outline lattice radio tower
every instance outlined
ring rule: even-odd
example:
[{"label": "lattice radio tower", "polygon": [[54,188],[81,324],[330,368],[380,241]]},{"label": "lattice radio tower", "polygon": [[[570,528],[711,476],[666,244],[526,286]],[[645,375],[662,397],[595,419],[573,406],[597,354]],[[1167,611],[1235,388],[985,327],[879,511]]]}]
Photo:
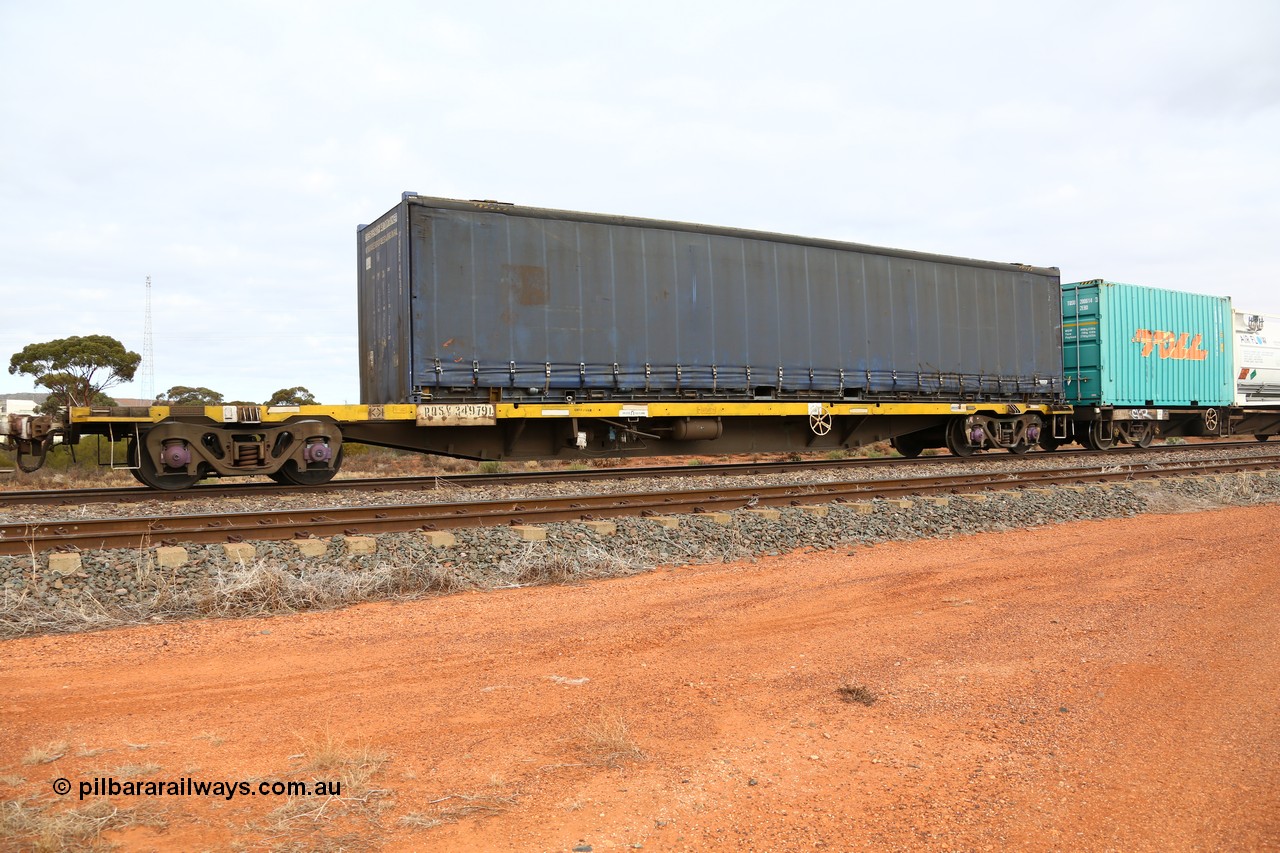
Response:
[{"label": "lattice radio tower", "polygon": [[151,278],[148,274],[146,281],[146,288],[144,322],[143,348],[139,377],[139,384],[140,396],[149,403],[155,401],[154,352],[152,331]]}]

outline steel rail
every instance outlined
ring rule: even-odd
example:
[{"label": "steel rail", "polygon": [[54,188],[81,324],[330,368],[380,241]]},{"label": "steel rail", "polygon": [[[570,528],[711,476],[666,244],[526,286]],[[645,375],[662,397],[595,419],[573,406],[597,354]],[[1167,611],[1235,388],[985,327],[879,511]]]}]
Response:
[{"label": "steel rail", "polygon": [[581,470],[531,471],[404,477],[338,479],[319,486],[298,486],[264,482],[204,485],[170,493],[139,486],[54,490],[22,490],[0,491],[0,505],[37,505],[70,506],[92,503],[134,503],[148,501],[180,501],[203,498],[258,497],[343,491],[411,491],[434,490],[443,484],[456,487],[499,486],[538,483],[713,475],[755,476],[811,470],[829,470],[897,465],[921,465],[991,461],[1005,463],[1015,460],[1043,460],[1065,456],[1080,457],[1126,458],[1131,455],[1165,452],[1206,452],[1258,447],[1258,442],[1233,442],[1229,443],[1161,446],[1146,449],[1127,447],[1107,451],[1057,450],[1052,456],[1039,452],[1019,457],[1004,453],[993,453],[970,457],[943,456],[818,459],[688,465],[623,467]]},{"label": "steel rail", "polygon": [[584,495],[442,503],[264,511],[0,524],[0,555],[35,553],[57,548],[81,549],[138,548],[164,544],[293,539],[299,536],[367,535],[415,530],[539,523],[619,516],[735,510],[748,506],[781,506],[943,493],[957,494],[988,491],[1280,468],[1280,454],[1158,464],[1151,461],[1067,469],[980,473],[882,480],[773,485],[609,495]]}]

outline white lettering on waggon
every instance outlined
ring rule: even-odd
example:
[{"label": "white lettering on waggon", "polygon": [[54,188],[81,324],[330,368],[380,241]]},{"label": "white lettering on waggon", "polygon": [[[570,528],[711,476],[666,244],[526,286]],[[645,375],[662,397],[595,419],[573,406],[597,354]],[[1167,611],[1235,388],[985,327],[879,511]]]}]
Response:
[{"label": "white lettering on waggon", "polygon": [[496,410],[492,404],[425,404],[417,406],[416,421],[418,426],[479,426],[496,424]]}]

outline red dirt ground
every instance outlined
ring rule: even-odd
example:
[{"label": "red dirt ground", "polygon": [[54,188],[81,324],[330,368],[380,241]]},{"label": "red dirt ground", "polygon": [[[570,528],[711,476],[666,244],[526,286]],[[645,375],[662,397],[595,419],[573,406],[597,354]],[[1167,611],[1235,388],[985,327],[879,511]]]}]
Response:
[{"label": "red dirt ground", "polygon": [[[15,800],[39,794],[51,813],[81,803],[48,793],[53,778],[258,780],[334,778],[362,754],[382,759],[366,785],[344,800],[298,800],[282,816],[283,797],[112,799],[121,808],[144,806],[152,822],[105,834],[126,849],[264,849],[595,850],[1087,849],[1091,850],[1254,849],[1280,846],[1280,656],[1280,506],[1070,524],[1042,529],[679,569],[578,586],[516,589],[267,619],[198,622],[5,642],[0,648],[0,796]],[[32,748],[64,741],[65,756],[45,765],[23,763]],[[871,706],[843,701],[838,688],[860,684],[879,697]]]}]

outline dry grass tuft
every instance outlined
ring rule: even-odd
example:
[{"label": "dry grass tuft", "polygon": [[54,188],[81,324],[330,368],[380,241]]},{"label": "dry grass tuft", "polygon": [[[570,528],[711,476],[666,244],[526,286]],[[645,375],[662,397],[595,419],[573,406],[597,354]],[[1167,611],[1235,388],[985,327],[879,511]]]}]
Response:
[{"label": "dry grass tuft", "polygon": [[586,756],[588,763],[614,768],[627,760],[638,760],[644,758],[644,753],[634,741],[626,723],[621,717],[603,717],[584,723],[578,731],[577,739]]},{"label": "dry grass tuft", "polygon": [[1171,488],[1165,488],[1163,484],[1156,484],[1152,489],[1144,493],[1148,511],[1163,514],[1180,514],[1201,512],[1220,508],[1238,503],[1238,498],[1234,498],[1221,487],[1209,490],[1202,494],[1190,494]]},{"label": "dry grass tuft", "polygon": [[139,765],[125,765],[115,768],[112,772],[115,777],[124,779],[151,776],[158,772],[161,768],[159,764],[150,763]]},{"label": "dry grass tuft", "polygon": [[46,603],[25,589],[16,591],[6,587],[0,594],[0,638],[37,634],[95,630],[120,626],[130,621],[142,621],[141,616],[134,620],[116,608],[108,608],[91,595],[85,594],[74,600],[62,599],[51,605]]},{"label": "dry grass tuft", "polygon": [[443,820],[416,812],[404,815],[396,822],[402,826],[424,829],[429,829],[442,825]]},{"label": "dry grass tuft", "polygon": [[861,704],[867,706],[873,705],[877,698],[873,692],[865,686],[860,684],[849,684],[839,687],[836,692],[844,702]]},{"label": "dry grass tuft", "polygon": [[68,749],[68,744],[64,741],[50,742],[42,746],[32,747],[23,758],[22,763],[26,765],[33,765],[50,763],[64,757]]},{"label": "dry grass tuft", "polygon": [[519,800],[516,795],[505,796],[493,794],[449,794],[432,801],[430,805],[436,808],[429,814],[414,812],[400,819],[400,824],[430,828],[447,823],[453,823],[467,818],[492,816],[503,813],[518,805]]},{"label": "dry grass tuft", "polygon": [[99,799],[74,809],[55,809],[34,800],[0,802],[0,848],[47,853],[103,849],[102,833],[139,824],[160,827],[166,825],[161,812],[155,809],[120,810],[106,799]]},{"label": "dry grass tuft", "polygon": [[590,578],[617,576],[631,573],[635,570],[627,561],[598,547],[590,547],[576,557],[552,550],[540,543],[530,543],[523,551],[502,566],[503,573],[511,577],[513,584],[521,586],[563,584]]},{"label": "dry grass tuft", "polygon": [[380,771],[387,759],[385,754],[377,751],[368,745],[353,746],[341,739],[335,738],[329,731],[323,734],[302,739],[302,750],[308,760],[305,769],[315,772],[328,780],[342,781],[343,798],[362,796],[369,792],[369,783],[372,777]]},{"label": "dry grass tuft", "polygon": [[[349,832],[332,835],[313,833],[302,839],[276,840],[269,849],[273,853],[350,853],[350,851],[370,849],[370,838],[363,833]],[[254,848],[236,847],[237,853]]]},{"label": "dry grass tuft", "polygon": [[1277,479],[1275,473],[1242,472],[1240,473],[1144,482],[1142,493],[1147,502],[1147,511],[1172,514],[1198,512],[1232,506],[1254,505],[1262,501],[1273,500]]},{"label": "dry grass tuft", "polygon": [[153,584],[157,592],[144,603],[133,602],[104,604],[90,595],[60,599],[52,605],[25,590],[16,592],[6,587],[0,594],[0,638],[46,633],[78,632],[146,622],[165,621],[199,616],[242,617],[333,608],[366,601],[392,599],[454,592],[466,585],[448,569],[427,561],[419,565],[380,565],[357,572],[341,568],[318,567],[299,572],[259,560],[253,564],[226,569],[190,587],[170,583],[162,576],[148,575],[143,583]]},{"label": "dry grass tuft", "polygon": [[[360,840],[368,837],[377,827],[377,807],[392,791],[373,787],[369,783],[387,761],[386,756],[367,745],[352,745],[326,732],[322,734],[300,738],[307,763],[302,769],[313,773],[312,781],[341,782],[341,795],[321,796],[293,796],[269,814],[264,829],[274,835],[277,842],[272,850],[347,850],[362,846]],[[351,834],[352,827],[364,824],[368,831]]]}]

